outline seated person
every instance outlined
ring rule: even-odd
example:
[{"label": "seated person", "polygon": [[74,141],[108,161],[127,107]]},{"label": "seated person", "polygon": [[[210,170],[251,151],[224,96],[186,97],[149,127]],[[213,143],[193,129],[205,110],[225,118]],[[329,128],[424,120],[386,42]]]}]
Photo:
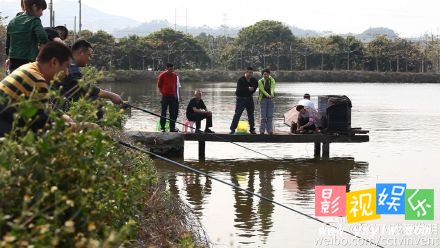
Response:
[{"label": "seated person", "polygon": [[311,133],[318,132],[318,130],[316,124],[315,116],[308,113],[308,112],[304,106],[300,105],[298,105],[295,109],[299,112],[297,122],[292,126],[296,125],[296,129],[294,128],[292,129],[297,131],[295,132],[298,133]]},{"label": "seated person", "polygon": [[196,133],[201,132],[200,128],[201,126],[201,120],[205,119],[206,117],[206,127],[204,132],[209,133],[214,133],[213,131],[209,129],[212,125],[212,112],[208,110],[206,106],[201,98],[202,96],[202,92],[198,89],[196,89],[194,94],[194,98],[191,99],[187,107],[186,116],[188,120],[197,122],[196,123]]},{"label": "seated person", "polygon": [[313,102],[310,99],[310,94],[306,93],[305,95],[304,93],[303,99],[298,102],[298,105],[302,105],[303,106],[307,109],[308,108],[312,108],[310,109],[316,110],[316,109]]}]

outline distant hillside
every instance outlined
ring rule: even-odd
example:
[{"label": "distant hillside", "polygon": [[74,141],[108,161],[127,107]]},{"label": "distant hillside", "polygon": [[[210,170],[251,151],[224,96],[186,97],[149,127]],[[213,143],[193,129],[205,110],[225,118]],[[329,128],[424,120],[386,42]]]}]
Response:
[{"label": "distant hillside", "polygon": [[[120,38],[129,35],[135,35],[144,36],[150,33],[158,31],[163,28],[175,28],[174,24],[171,23],[166,20],[154,20],[154,21],[143,23],[136,27],[128,28],[121,29],[113,32],[114,36]],[[176,25],[176,30],[189,33],[195,36],[201,33],[211,34],[216,36],[219,35],[226,35],[232,37],[236,36],[242,27],[210,27],[205,25],[198,27]],[[321,34],[320,32],[313,30],[307,30],[294,26],[289,26],[289,27],[294,35],[299,37],[312,36],[317,36]],[[327,34],[331,32],[325,33]]]},{"label": "distant hillside", "polygon": [[393,30],[388,28],[382,27],[377,27],[373,28],[370,28],[366,30],[360,34],[356,35],[356,38],[364,42],[368,42],[372,40],[377,36],[383,35],[390,39],[393,39],[398,38],[398,34]]},{"label": "distant hillside", "polygon": [[[104,30],[108,32],[112,32],[115,30],[134,26],[138,26],[140,22],[126,17],[111,15],[94,8],[87,6],[83,0],[82,9],[82,29],[88,29],[93,31]],[[68,29],[73,30],[75,16],[77,16],[77,26],[78,22],[79,9],[77,0],[64,0],[62,1],[54,1],[55,21],[55,25],[66,25]],[[0,12],[2,12],[2,16],[7,16],[11,17],[7,21],[14,17],[19,10],[20,12],[20,6],[19,1],[9,1],[1,0],[1,7]],[[44,26],[49,26],[49,11],[46,9],[43,13],[42,20]]]},{"label": "distant hillside", "polygon": [[113,32],[114,36],[120,38],[129,35],[135,35],[144,36],[149,34],[160,30],[164,28],[170,28],[174,29],[174,27],[178,31],[186,32],[195,36],[201,33],[205,33],[215,35],[221,35],[236,36],[238,32],[241,28],[239,27],[225,27],[227,28],[219,27],[210,27],[205,25],[203,26],[197,27],[177,25],[176,26],[166,20],[153,20],[153,21],[140,24],[139,26],[128,28],[124,28]]}]

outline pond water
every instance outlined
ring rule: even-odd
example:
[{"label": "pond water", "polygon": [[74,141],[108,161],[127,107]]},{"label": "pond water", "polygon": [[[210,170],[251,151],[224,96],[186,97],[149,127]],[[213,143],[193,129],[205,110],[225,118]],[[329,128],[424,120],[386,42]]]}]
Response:
[{"label": "pond water", "polygon": [[[268,144],[240,143],[245,146],[276,158],[272,160],[229,143],[206,143],[206,162],[197,162],[197,142],[186,142],[184,162],[215,177],[240,186],[314,217],[314,185],[346,185],[349,191],[374,188],[376,183],[406,183],[408,188],[426,188],[438,190],[440,185],[439,175],[440,147],[440,104],[439,100],[440,84],[391,84],[369,83],[277,83],[274,116],[275,132],[286,132],[290,129],[283,124],[282,115],[301,99],[304,93],[309,93],[317,106],[317,95],[346,95],[352,100],[352,127],[360,127],[370,131],[370,142],[355,144],[330,144],[330,160],[313,160],[313,144]],[[321,237],[322,224],[304,216],[251,196],[208,178],[156,160],[157,167],[168,176],[168,186],[173,193],[178,195],[190,205],[199,218],[215,247],[316,247],[316,240]],[[184,83],[184,103],[188,103],[195,88],[202,88],[205,104],[213,111],[214,132],[227,132],[234,113],[235,101],[235,82],[205,83]],[[104,83],[103,87],[130,97],[137,106],[160,113],[160,97],[154,82]],[[155,130],[157,118],[133,109],[132,115],[125,127],[130,130]],[[387,216],[369,223],[405,224],[413,222],[405,221],[403,216]],[[435,196],[435,220],[427,223],[439,223],[439,197]],[[334,223],[343,222],[345,218],[319,218],[324,221]],[[180,122],[186,106],[181,105]],[[256,121],[258,129],[259,116],[257,107]],[[343,224],[346,229],[353,228],[348,224]]]}]

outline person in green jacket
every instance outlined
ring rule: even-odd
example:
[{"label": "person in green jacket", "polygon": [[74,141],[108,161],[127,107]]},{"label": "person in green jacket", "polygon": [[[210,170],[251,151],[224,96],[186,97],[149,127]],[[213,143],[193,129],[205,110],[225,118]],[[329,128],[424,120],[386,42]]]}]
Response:
[{"label": "person in green jacket", "polygon": [[260,128],[260,134],[264,134],[267,129],[268,134],[271,135],[273,134],[273,127],[272,123],[274,107],[274,101],[275,87],[276,83],[274,79],[270,74],[271,74],[269,69],[264,69],[262,72],[262,78],[258,81],[259,95],[258,101],[260,104],[261,117]]},{"label": "person in green jacket", "polygon": [[25,12],[13,18],[7,26],[6,43],[6,54],[8,58],[7,64],[9,68],[10,73],[22,65],[30,62],[34,62],[39,51],[39,45],[42,45],[48,42],[48,36],[42,25],[40,18],[43,12],[47,8],[47,4],[45,0],[24,0],[21,7],[25,8]]}]

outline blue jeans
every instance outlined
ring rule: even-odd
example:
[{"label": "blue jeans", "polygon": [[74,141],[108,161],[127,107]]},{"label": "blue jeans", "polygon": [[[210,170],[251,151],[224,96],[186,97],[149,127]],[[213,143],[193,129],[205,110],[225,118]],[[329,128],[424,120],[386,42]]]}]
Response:
[{"label": "blue jeans", "polygon": [[248,114],[250,130],[255,130],[254,111],[254,104],[253,97],[251,96],[249,97],[237,97],[236,100],[236,104],[234,116],[229,130],[233,131],[237,128],[239,120],[245,108]]},{"label": "blue jeans", "polygon": [[263,98],[261,101],[260,106],[261,116],[260,129],[260,133],[264,133],[267,129],[267,132],[272,133],[273,131],[272,121],[273,117],[274,105],[274,101],[271,99],[267,98]]},{"label": "blue jeans", "polygon": [[161,105],[161,116],[160,121],[161,129],[163,130],[165,129],[167,108],[169,108],[170,124],[170,131],[176,130],[175,129],[175,123],[177,118],[178,112],[178,105],[177,98],[173,96],[162,96]]}]

